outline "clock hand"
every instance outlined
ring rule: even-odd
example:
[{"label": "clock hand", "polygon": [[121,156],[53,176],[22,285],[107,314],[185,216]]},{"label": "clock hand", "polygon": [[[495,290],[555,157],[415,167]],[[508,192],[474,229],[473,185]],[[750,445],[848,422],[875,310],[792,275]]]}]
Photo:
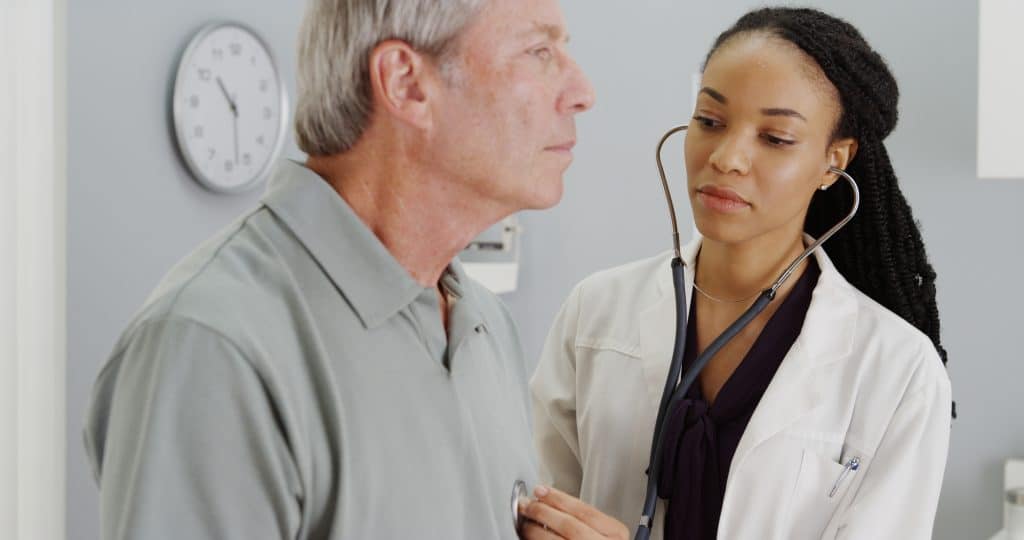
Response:
[{"label": "clock hand", "polygon": [[232,113],[237,119],[238,113],[236,104],[230,96],[224,85],[220,76],[217,77],[217,82],[224,96],[228,102]]}]

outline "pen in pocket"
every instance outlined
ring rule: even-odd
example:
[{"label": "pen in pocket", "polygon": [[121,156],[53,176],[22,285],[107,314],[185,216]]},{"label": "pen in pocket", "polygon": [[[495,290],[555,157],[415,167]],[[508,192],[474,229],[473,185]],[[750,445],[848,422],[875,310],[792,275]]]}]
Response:
[{"label": "pen in pocket", "polygon": [[860,461],[858,457],[852,457],[845,465],[842,471],[829,492],[828,497],[831,498],[835,495],[846,476],[852,471],[856,471],[859,469]]}]

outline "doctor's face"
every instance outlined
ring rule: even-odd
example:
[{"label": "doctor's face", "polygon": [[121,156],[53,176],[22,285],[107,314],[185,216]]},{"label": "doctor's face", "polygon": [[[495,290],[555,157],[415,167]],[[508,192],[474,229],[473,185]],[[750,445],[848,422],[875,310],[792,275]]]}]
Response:
[{"label": "doctor's face", "polygon": [[845,160],[837,153],[832,134],[840,113],[840,104],[837,91],[814,61],[794,45],[776,37],[756,33],[738,35],[715,51],[706,65],[693,119],[686,136],[685,153],[689,194],[697,227],[705,238],[729,244],[737,244],[768,235],[776,235],[784,242],[794,242],[801,235],[811,197],[822,184],[831,184],[836,178],[827,172],[830,165],[845,166]]},{"label": "doctor's face", "polygon": [[563,190],[562,177],[572,160],[572,149],[576,142],[575,115],[590,108],[594,99],[592,86],[566,49],[568,37],[562,13],[556,0],[491,0],[460,36],[455,57],[451,60],[450,81],[438,105],[438,133],[434,145],[437,162],[453,180],[464,184],[487,200],[510,212],[525,208],[537,209],[550,207],[559,201]]}]

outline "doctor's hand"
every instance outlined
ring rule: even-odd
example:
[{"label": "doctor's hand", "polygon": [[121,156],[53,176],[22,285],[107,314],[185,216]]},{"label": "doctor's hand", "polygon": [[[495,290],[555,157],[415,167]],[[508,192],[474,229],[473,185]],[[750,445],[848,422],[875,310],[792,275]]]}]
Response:
[{"label": "doctor's hand", "polygon": [[527,519],[522,528],[522,537],[526,540],[596,540],[601,539],[628,540],[630,532],[624,524],[574,497],[553,488],[538,486],[534,492],[536,499],[520,505],[520,511]]}]

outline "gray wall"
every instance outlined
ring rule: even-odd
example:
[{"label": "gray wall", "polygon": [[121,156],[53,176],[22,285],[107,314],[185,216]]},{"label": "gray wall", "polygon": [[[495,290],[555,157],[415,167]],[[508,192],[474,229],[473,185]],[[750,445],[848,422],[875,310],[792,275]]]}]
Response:
[{"label": "gray wall", "polygon": [[[92,381],[121,329],[166,269],[195,245],[258,200],[258,192],[232,197],[214,196],[195,186],[176,157],[167,121],[167,104],[176,60],[189,35],[209,19],[236,18],[259,30],[276,50],[287,81],[294,78],[293,42],[301,13],[300,3],[183,0],[140,7],[127,0],[69,4],[69,202],[68,531],[73,540],[97,538],[96,494],[80,444],[82,417]],[[1024,411],[1016,403],[1024,370],[1014,338],[1018,318],[1011,306],[1024,302],[1024,288],[1013,273],[1024,265],[1019,236],[1024,224],[1017,206],[1024,197],[1024,181],[980,181],[975,177],[977,10],[975,2],[866,0],[856,3],[821,0],[809,3],[834,11],[855,22],[890,62],[902,85],[902,123],[888,143],[896,168],[921,223],[937,271],[945,340],[961,418],[954,425],[951,454],[934,537],[942,539],[986,539],[1001,526],[1001,463],[1007,457],[1024,455]],[[553,315],[573,284],[593,271],[661,251],[670,245],[667,219],[652,157],[654,144],[664,129],[689,118],[690,78],[714,36],[756,1],[707,4],[661,0],[634,0],[628,3],[563,0],[577,58],[598,89],[598,106],[580,119],[577,160],[567,176],[566,198],[557,209],[521,216],[526,227],[520,290],[506,298],[518,320],[528,354],[535,359]],[[290,143],[288,155],[299,155]]]},{"label": "gray wall", "polygon": [[[260,190],[237,196],[219,196],[206,191],[191,179],[178,157],[168,116],[173,79],[179,58],[191,35],[207,22],[231,18],[257,29],[275,51],[292,99],[294,95],[294,42],[301,15],[300,3],[229,0],[183,0],[172,2],[136,2],[128,0],[98,0],[90,2],[68,2],[69,174],[68,197],[68,390],[67,523],[69,540],[85,540],[98,538],[98,496],[83,450],[81,431],[91,384],[120,331],[162,275],[186,252],[258,201]],[[287,155],[301,156],[290,139],[285,147]]]}]

